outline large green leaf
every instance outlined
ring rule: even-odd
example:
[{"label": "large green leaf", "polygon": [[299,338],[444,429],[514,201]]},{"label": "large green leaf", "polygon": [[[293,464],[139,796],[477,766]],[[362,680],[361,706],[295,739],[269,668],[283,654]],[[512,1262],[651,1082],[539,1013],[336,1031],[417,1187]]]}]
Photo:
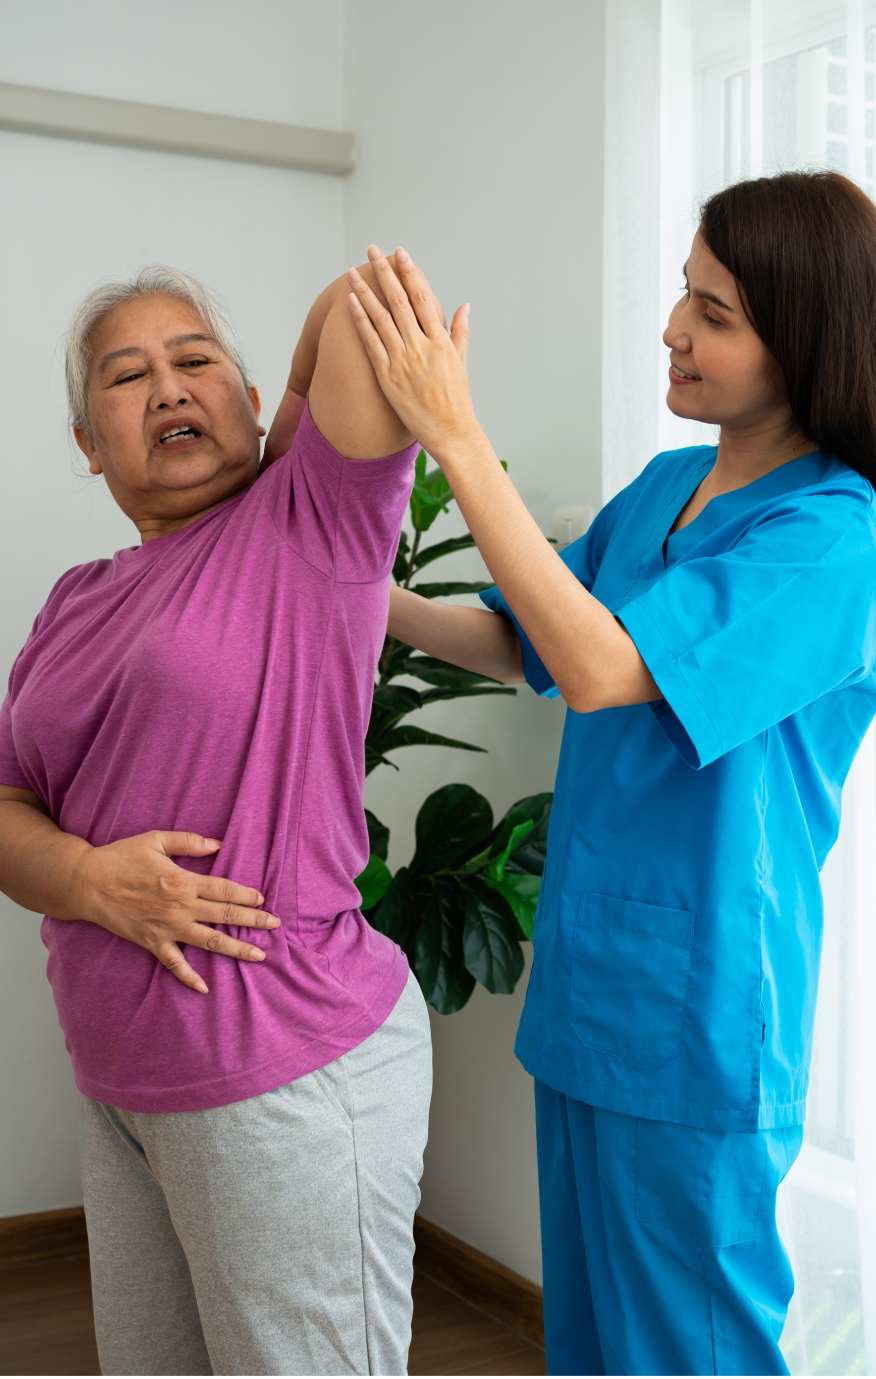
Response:
[{"label": "large green leaf", "polygon": [[547,851],[548,832],[553,794],[546,792],[523,798],[510,807],[500,826],[514,826],[532,818],[534,825],[526,840],[513,851],[508,860],[506,871],[525,872],[539,876],[543,873]]},{"label": "large green leaf", "polygon": [[413,649],[402,642],[387,636],[385,639],[378,666],[381,681],[391,680],[397,676],[409,673],[403,669],[405,660],[413,653]]},{"label": "large green leaf", "polygon": [[410,553],[410,548],[406,534],[402,530],[392,571],[393,579],[398,583],[402,583],[407,576],[408,564],[408,557]]},{"label": "large green leaf", "polygon": [[454,688],[482,684],[498,684],[492,678],[462,668],[433,657],[422,655],[409,655],[398,664],[404,668],[402,673],[417,677],[429,684],[441,687]]},{"label": "large green leaf", "polygon": [[513,913],[506,899],[494,889],[489,888],[479,878],[473,877],[465,882],[466,902],[463,947],[466,968],[473,977],[493,993],[511,994],[523,971],[524,962]]},{"label": "large green leaf", "polygon": [[490,695],[516,695],[517,689],[510,687],[490,686],[465,686],[457,688],[441,687],[436,687],[429,690],[420,692],[421,706],[438,701],[456,699],[462,697],[478,697]]},{"label": "large green leaf", "polygon": [[428,530],[440,512],[449,510],[449,503],[453,501],[453,494],[447,481],[440,469],[436,469],[426,472],[426,453],[421,449],[415,463],[415,478],[410,501],[411,520],[415,531],[422,532]]},{"label": "large green leaf", "polygon": [[392,880],[392,875],[383,859],[375,855],[371,855],[364,871],[356,877],[355,883],[360,893],[360,907],[363,911],[371,909],[382,899]]},{"label": "large green leaf", "polygon": [[385,861],[387,860],[390,833],[388,827],[379,821],[371,811],[364,809],[369,841],[369,853]]},{"label": "large green leaf", "polygon": [[532,820],[516,825],[510,823],[506,817],[494,829],[486,841],[486,845],[481,851],[466,862],[464,869],[467,874],[481,873],[486,868],[492,878],[501,881],[510,855],[523,841],[533,829]]},{"label": "large green leaf", "polygon": [[371,743],[366,740],[365,747],[365,776],[369,775],[379,764],[386,764],[397,771],[400,769],[395,762],[384,756],[381,752],[374,749]]},{"label": "large green leaf", "polygon": [[518,924],[522,938],[531,941],[533,935],[535,911],[542,881],[541,877],[536,875],[506,871],[502,881],[498,881],[489,876],[484,878],[485,885],[502,895],[508,904]]},{"label": "large green leaf", "polygon": [[419,918],[419,908],[411,876],[408,868],[401,868],[392,879],[377,910],[369,917],[373,927],[397,943],[410,957],[414,949]]},{"label": "large green leaf", "polygon": [[476,850],[492,830],[492,810],[487,800],[470,786],[461,784],[451,784],[443,787],[426,798],[418,814],[416,822],[416,849],[410,870],[415,874],[434,873],[449,867]]},{"label": "large green leaf", "polygon": [[464,549],[472,548],[476,544],[473,537],[468,533],[461,537],[451,538],[419,550],[413,560],[413,566],[415,570],[419,570],[426,565],[445,556]]},{"label": "large green leaf", "polygon": [[437,877],[422,909],[416,947],[415,970],[426,1000],[441,1014],[451,1014],[463,1007],[474,989],[475,979],[466,968],[463,945],[463,931],[465,911],[465,896],[460,885],[451,878]]},{"label": "large green leaf", "polygon": [[429,732],[414,725],[407,724],[393,727],[366,742],[366,749],[370,749],[373,753],[381,756],[387,752],[404,746],[425,745],[446,746],[474,752],[486,752],[484,748]]},{"label": "large green leaf", "polygon": [[378,684],[374,686],[373,697],[373,702],[393,712],[408,713],[421,707],[419,692],[411,687],[403,686],[382,685]]},{"label": "large green leaf", "polygon": [[452,581],[440,583],[423,583],[412,586],[412,591],[427,599],[480,593],[483,590],[493,587],[492,582],[471,582]]},{"label": "large green leaf", "polygon": [[534,829],[534,821],[529,819],[513,826],[501,849],[494,849],[490,860],[489,873],[493,879],[501,882],[504,877],[506,865],[509,857],[525,840]]},{"label": "large green leaf", "polygon": [[375,738],[390,728],[404,716],[422,707],[422,701],[419,692],[410,687],[379,684],[374,687],[368,734],[369,738]]}]

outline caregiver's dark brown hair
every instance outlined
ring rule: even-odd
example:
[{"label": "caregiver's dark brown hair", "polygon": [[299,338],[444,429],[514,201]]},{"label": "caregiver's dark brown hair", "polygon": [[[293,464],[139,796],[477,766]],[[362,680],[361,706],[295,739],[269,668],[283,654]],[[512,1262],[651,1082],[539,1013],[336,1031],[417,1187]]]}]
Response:
[{"label": "caregiver's dark brown hair", "polygon": [[839,457],[876,485],[876,207],[853,182],[834,172],[789,173],[738,183],[710,197],[703,206],[700,231],[710,251],[734,275],[753,325],[779,365],[794,418],[804,433],[822,449]]}]

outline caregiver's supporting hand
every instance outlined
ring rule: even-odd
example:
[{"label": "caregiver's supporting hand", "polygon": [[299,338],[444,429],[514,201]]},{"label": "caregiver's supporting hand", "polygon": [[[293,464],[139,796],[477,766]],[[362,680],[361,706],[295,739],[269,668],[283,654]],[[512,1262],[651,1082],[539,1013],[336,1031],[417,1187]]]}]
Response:
[{"label": "caregiver's supporting hand", "polygon": [[207,986],[185,959],[178,944],[185,943],[241,960],[259,962],[265,957],[259,948],[208,927],[217,924],[266,929],[279,927],[279,919],[256,908],[265,902],[257,891],[222,878],[189,872],[170,861],[173,856],[207,857],[218,851],[222,843],[192,833],[152,831],[96,848],[77,836],[62,832],[47,815],[42,800],[33,792],[0,784],[0,883],[4,892],[24,907],[63,920],[88,920],[148,950],[186,986],[206,994]]},{"label": "caregiver's supporting hand", "polygon": [[[346,457],[365,458],[399,451],[411,443],[412,437],[387,403],[370,370],[361,361],[361,347],[346,304],[348,285],[346,274],[329,285],[312,305],[294,352],[286,389],[266,440],[261,472],[290,450],[302,416],[309,389],[312,416],[323,435]],[[362,264],[357,271],[378,294],[381,304],[386,305],[371,264]],[[444,317],[439,301],[430,297],[443,323]],[[395,266],[391,257],[387,262],[390,269]]]},{"label": "caregiver's supporting hand", "polygon": [[425,278],[403,249],[395,250],[395,273],[375,245],[367,253],[388,308],[381,303],[355,268],[348,273],[350,307],[378,380],[394,410],[443,470],[469,528],[492,575],[571,709],[581,712],[651,701],[662,696],[630,637],[611,612],[589,594],[552,549],[526,509],[475,418],[465,368],[468,339],[468,307],[461,307],[454,316],[449,337],[434,307]]}]

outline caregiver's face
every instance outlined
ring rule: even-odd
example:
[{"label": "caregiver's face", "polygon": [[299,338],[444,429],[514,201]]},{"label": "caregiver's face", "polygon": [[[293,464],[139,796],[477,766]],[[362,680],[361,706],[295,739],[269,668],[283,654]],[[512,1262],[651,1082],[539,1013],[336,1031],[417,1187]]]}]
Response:
[{"label": "caregiver's face", "polygon": [[685,269],[687,290],[673,309],[663,339],[670,349],[668,407],[677,415],[732,429],[757,429],[790,420],[791,414],[777,365],[746,316],[733,275],[717,260],[697,233]]},{"label": "caregiver's face", "polygon": [[88,458],[91,473],[103,474],[114,498],[147,538],[175,529],[254,482],[259,464],[259,398],[255,388],[247,389],[236,366],[212,339],[204,322],[182,301],[160,293],[115,306],[96,327],[91,338],[92,362],[89,375],[88,402],[91,436],[76,430],[76,441]]}]

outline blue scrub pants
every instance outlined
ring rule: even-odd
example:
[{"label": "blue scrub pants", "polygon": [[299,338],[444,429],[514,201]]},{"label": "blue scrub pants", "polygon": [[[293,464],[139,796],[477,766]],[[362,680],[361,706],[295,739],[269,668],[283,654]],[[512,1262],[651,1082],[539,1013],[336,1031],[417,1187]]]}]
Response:
[{"label": "blue scrub pants", "polygon": [[748,1133],[723,1133],[627,1116],[578,1101],[535,1082],[544,1279],[544,1307],[548,1374],[623,1375],[788,1374],[778,1343],[793,1290],[793,1275],[774,1220],[777,1187],[799,1153],[804,1127]]}]

